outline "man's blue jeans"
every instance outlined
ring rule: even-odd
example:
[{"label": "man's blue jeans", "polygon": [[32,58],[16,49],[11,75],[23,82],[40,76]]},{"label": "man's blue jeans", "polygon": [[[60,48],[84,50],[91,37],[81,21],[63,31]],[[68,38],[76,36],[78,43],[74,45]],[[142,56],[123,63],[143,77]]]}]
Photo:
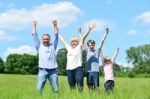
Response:
[{"label": "man's blue jeans", "polygon": [[58,80],[57,69],[51,69],[39,68],[38,76],[37,81],[37,91],[40,93],[42,93],[43,90],[47,79],[49,80],[52,90],[52,91],[57,92],[58,92]]}]

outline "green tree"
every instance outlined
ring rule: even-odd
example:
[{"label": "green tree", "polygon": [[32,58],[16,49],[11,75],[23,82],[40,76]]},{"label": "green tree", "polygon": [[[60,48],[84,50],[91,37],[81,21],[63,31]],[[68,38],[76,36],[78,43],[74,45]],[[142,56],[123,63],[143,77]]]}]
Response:
[{"label": "green tree", "polygon": [[20,73],[31,74],[37,74],[38,70],[38,57],[36,56],[25,54],[20,56],[22,57],[16,62],[19,64],[19,68],[17,69],[21,69],[19,71]]},{"label": "green tree", "polygon": [[[60,49],[59,50],[57,53],[57,57],[58,69],[58,74],[61,75],[66,75],[66,71],[67,57],[67,50],[64,48]],[[85,76],[86,72],[86,51],[83,51],[82,56],[82,66],[84,73]]]},{"label": "green tree", "polygon": [[60,49],[59,49],[57,53],[57,57],[58,69],[58,74],[61,75],[66,75],[66,71],[67,57],[67,50],[64,48]]},{"label": "green tree", "polygon": [[10,54],[7,58],[5,67],[5,71],[8,73],[12,73],[25,74],[36,74],[38,70],[38,57],[36,56],[26,54],[22,55],[16,54]]},{"label": "green tree", "polygon": [[0,56],[0,73],[3,73],[4,71],[4,62],[2,58]]},{"label": "green tree", "polygon": [[120,72],[121,70],[120,65],[116,64],[115,62],[113,65],[113,70],[116,71]]},{"label": "green tree", "polygon": [[102,76],[104,75],[103,70],[103,66],[101,64],[99,70],[99,75]]},{"label": "green tree", "polygon": [[7,57],[5,67],[5,71],[8,73],[14,73],[15,68],[19,66],[18,65],[17,62],[21,55],[15,54],[11,54]]},{"label": "green tree", "polygon": [[86,62],[87,54],[85,50],[83,50],[82,53],[82,65],[84,76],[85,76],[87,71],[86,70]]},{"label": "green tree", "polygon": [[133,64],[134,66],[133,71],[136,73],[149,73],[150,75],[150,45],[142,45],[144,46],[132,47],[126,51],[127,55],[127,58],[128,62]]}]

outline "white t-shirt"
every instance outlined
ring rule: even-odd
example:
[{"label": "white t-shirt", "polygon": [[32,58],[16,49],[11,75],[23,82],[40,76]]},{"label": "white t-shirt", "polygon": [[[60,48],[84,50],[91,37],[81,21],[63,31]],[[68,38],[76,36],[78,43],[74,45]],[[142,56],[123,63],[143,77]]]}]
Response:
[{"label": "white t-shirt", "polygon": [[66,48],[68,52],[67,55],[67,65],[66,69],[69,70],[75,69],[75,68],[83,66],[82,65],[82,46],[80,42],[75,48],[70,47],[72,46],[67,46]]},{"label": "white t-shirt", "polygon": [[72,46],[68,44],[67,43],[61,35],[59,33],[59,37],[65,47],[68,52],[67,53],[67,64],[66,69],[68,70],[72,70],[78,67],[81,67],[82,65],[82,44],[80,41],[79,44],[74,48],[72,48]]}]

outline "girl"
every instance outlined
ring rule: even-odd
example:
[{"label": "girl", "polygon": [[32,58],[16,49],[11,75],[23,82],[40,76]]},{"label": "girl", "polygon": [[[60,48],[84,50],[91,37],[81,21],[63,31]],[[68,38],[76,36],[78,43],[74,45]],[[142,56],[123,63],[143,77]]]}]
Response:
[{"label": "girl", "polygon": [[103,66],[104,76],[104,83],[105,91],[109,93],[112,92],[113,92],[114,87],[115,85],[114,81],[113,66],[114,63],[119,51],[119,48],[117,48],[116,52],[115,52],[113,57],[111,58],[108,56],[104,57],[102,51],[101,53],[101,57]]}]

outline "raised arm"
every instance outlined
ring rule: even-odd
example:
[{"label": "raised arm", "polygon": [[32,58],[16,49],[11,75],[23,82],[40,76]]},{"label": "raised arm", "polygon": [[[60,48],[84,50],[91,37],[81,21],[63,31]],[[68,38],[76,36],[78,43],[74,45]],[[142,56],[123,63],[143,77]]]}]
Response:
[{"label": "raised arm", "polygon": [[68,49],[69,45],[63,37],[59,34],[58,35],[58,36],[65,48]]},{"label": "raised arm", "polygon": [[58,21],[54,20],[52,21],[54,30],[55,36],[55,38],[53,42],[54,43],[54,47],[56,50],[58,43],[58,29],[57,22]]},{"label": "raised arm", "polygon": [[[77,32],[78,32],[81,39],[83,38],[83,35],[81,31],[81,27],[80,26],[77,30]],[[87,48],[87,47],[85,43],[84,43],[83,47],[85,51]]]},{"label": "raised arm", "polygon": [[53,25],[55,34],[56,33],[58,33],[58,27],[57,22],[58,21],[54,20],[52,21]]},{"label": "raised arm", "polygon": [[112,62],[113,64],[119,52],[119,48],[117,48],[112,58]]},{"label": "raised arm", "polygon": [[89,24],[88,26],[88,30],[86,34],[82,37],[81,42],[83,45],[86,38],[90,32],[95,26],[94,22],[93,24]]},{"label": "raised arm", "polygon": [[101,57],[102,63],[104,66],[104,56],[101,48],[100,51],[101,55],[100,53]]},{"label": "raised arm", "polygon": [[32,34],[38,33],[37,32],[37,21],[33,21],[32,24]]},{"label": "raised arm", "polygon": [[81,39],[82,39],[83,35],[81,31],[81,27],[80,26],[77,30],[77,32],[78,32]]},{"label": "raised arm", "polygon": [[32,34],[34,42],[36,44],[36,48],[38,51],[40,44],[40,43],[37,33],[37,23],[38,22],[34,21],[32,23]]},{"label": "raised arm", "polygon": [[106,31],[102,38],[98,48],[101,49],[107,36],[109,32],[109,28],[107,26]]}]

